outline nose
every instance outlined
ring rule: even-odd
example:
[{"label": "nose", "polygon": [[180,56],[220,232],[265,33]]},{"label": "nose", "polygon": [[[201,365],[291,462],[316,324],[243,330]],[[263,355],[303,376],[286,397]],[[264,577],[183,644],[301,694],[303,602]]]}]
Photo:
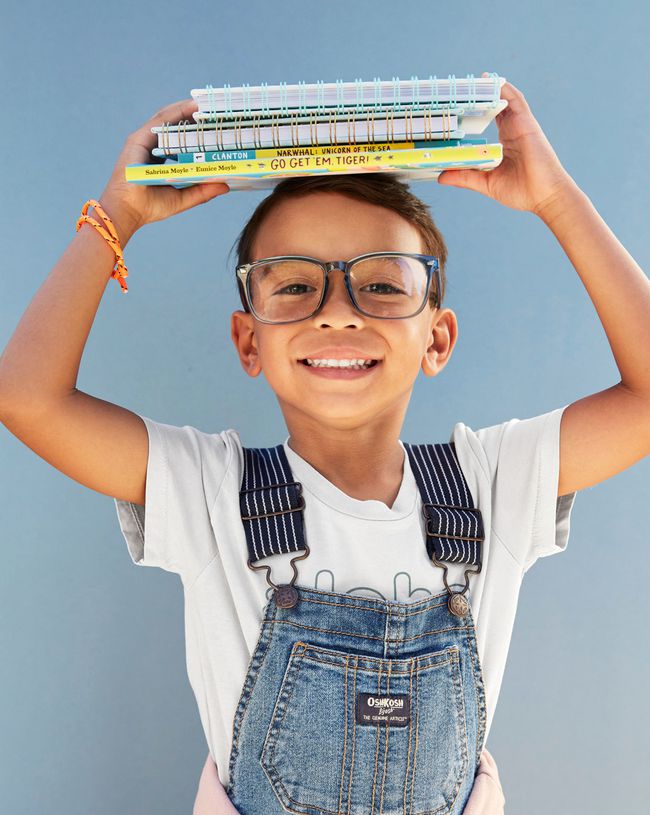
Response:
[{"label": "nose", "polygon": [[[331,263],[328,268],[327,283],[327,292],[321,308],[321,312],[333,306],[339,307],[342,305],[349,311],[356,311],[345,284],[345,270]],[[340,275],[335,273],[340,271]]]},{"label": "nose", "polygon": [[350,297],[345,284],[344,269],[341,264],[333,263],[328,265],[327,288],[326,295],[316,318],[322,320],[326,319],[330,322],[337,322],[344,319],[348,324],[352,318],[356,322],[360,321],[363,317],[355,307]]}]

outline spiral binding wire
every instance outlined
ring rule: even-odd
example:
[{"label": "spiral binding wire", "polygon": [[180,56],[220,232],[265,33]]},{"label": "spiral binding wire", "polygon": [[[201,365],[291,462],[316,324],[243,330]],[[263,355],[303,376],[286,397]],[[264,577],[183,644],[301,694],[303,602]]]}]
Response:
[{"label": "spiral binding wire", "polygon": [[392,77],[393,87],[393,108],[398,110],[398,111],[402,109],[401,100],[401,87],[399,83],[399,77]]},{"label": "spiral binding wire", "polygon": [[260,86],[260,91],[262,107],[262,111],[261,111],[263,115],[270,115],[270,109],[268,91],[268,86],[267,82],[262,82]]},{"label": "spiral binding wire", "polygon": [[412,99],[413,105],[416,110],[421,110],[420,95],[420,86],[418,77],[412,74],[411,80],[414,84],[412,95]]},{"label": "spiral binding wire", "polygon": [[476,101],[476,83],[473,74],[468,74],[467,78],[468,80],[468,103],[471,108],[475,107]]},{"label": "spiral binding wire", "polygon": [[363,82],[362,78],[355,78],[356,102],[356,108],[355,112],[358,113],[362,112],[364,107],[364,95]]},{"label": "spiral binding wire", "polygon": [[306,96],[306,85],[305,81],[299,81],[298,84],[299,100],[298,111],[301,113],[307,113]]},{"label": "spiral binding wire", "polygon": [[324,93],[324,80],[317,80],[317,108],[318,112],[324,112],[325,108]]},{"label": "spiral binding wire", "polygon": [[[350,109],[361,114],[369,105],[379,109],[389,103],[397,111],[402,111],[407,103],[419,111],[425,102],[436,108],[444,106],[460,106],[465,104],[472,109],[477,103],[476,77],[471,73],[459,78],[467,80],[468,90],[466,103],[461,103],[458,98],[458,80],[454,74],[447,75],[449,89],[448,100],[441,99],[440,83],[444,79],[431,74],[428,79],[431,99],[423,100],[421,81],[415,74],[409,78],[413,85],[410,94],[410,101],[404,98],[404,90],[398,77],[394,76],[390,82],[384,82],[378,77],[373,77],[374,99],[366,99],[366,82],[358,76],[352,83],[337,78],[334,83],[336,99],[334,105],[326,106],[326,84],[322,79],[308,85],[303,79],[297,82],[298,103],[289,108],[289,87],[286,81],[281,81],[278,86],[280,99],[277,108],[281,113],[289,114],[292,109],[306,115],[315,107],[307,105],[307,92],[315,88],[317,97],[315,108],[320,114],[333,107],[340,113]],[[254,103],[261,108],[260,113],[269,117],[271,111],[268,82],[261,82],[253,94],[250,83],[244,83],[237,89],[241,97],[240,111],[252,117]],[[223,93],[223,115],[235,114],[233,92],[230,84],[226,83],[219,90],[209,84],[205,86],[209,116],[213,119],[219,114],[216,107],[217,95]],[[492,71],[487,75],[493,79],[492,106],[498,105],[499,97],[498,73]],[[346,85],[354,84],[355,100],[346,106]],[[392,87],[392,102],[384,102],[381,97],[385,86]]]},{"label": "spiral binding wire", "polygon": [[336,98],[337,112],[342,112],[345,106],[345,102],[343,92],[343,79],[337,79],[335,83],[336,87]]},{"label": "spiral binding wire", "polygon": [[252,115],[252,113],[250,87],[249,83],[243,83],[242,87],[243,103],[242,101],[243,111],[244,114]]},{"label": "spiral binding wire", "polygon": [[214,89],[212,85],[207,85],[208,97],[208,105],[210,117],[216,117],[216,106],[214,94]]}]

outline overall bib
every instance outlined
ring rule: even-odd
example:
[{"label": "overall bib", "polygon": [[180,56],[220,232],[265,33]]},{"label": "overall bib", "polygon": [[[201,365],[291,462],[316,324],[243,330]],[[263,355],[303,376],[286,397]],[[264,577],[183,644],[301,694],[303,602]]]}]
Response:
[{"label": "overall bib", "polygon": [[[274,815],[285,812],[324,815],[461,815],[472,789],[485,736],[485,696],[472,613],[467,596],[470,575],[481,571],[483,524],[457,460],[454,444],[404,445],[422,498],[428,559],[443,570],[445,592],[412,602],[396,602],[296,586],[296,561],[309,556],[304,530],[302,484],[295,482],[282,444],[272,448],[244,448],[244,471],[240,493],[240,507],[248,548],[248,567],[266,570],[266,580],[275,591],[266,605],[258,641],[250,661],[234,718],[227,793],[241,815]],[[271,566],[253,564],[271,555],[303,550],[303,554],[292,559],[293,579],[280,587],[271,581]],[[467,564],[464,589],[454,592],[447,582],[447,562]]]}]

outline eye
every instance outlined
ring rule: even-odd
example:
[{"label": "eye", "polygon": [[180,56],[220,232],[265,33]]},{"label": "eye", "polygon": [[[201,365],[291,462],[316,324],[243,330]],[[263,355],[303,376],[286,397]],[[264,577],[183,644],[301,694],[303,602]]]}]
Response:
[{"label": "eye", "polygon": [[[376,282],[374,283],[370,283],[363,287],[365,290],[370,288],[371,289],[383,287],[384,292],[390,294],[404,294],[404,291],[396,287],[389,283]],[[375,290],[370,293],[382,293],[375,289]]]},{"label": "eye", "polygon": [[[303,294],[308,289],[314,291],[315,289],[307,284],[297,283],[292,283],[294,284],[289,284],[284,287],[276,292],[275,294]],[[299,289],[302,291],[295,291]]]}]

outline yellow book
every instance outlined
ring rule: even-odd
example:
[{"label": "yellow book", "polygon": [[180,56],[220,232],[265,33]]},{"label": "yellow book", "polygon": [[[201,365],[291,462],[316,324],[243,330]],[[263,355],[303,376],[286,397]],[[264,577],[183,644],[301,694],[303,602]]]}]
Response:
[{"label": "yellow book", "polygon": [[125,169],[125,177],[128,182],[147,184],[188,184],[222,181],[232,189],[254,189],[274,186],[281,178],[325,173],[394,172],[409,180],[422,180],[435,178],[445,169],[473,168],[487,170],[497,167],[502,159],[502,144],[462,145],[429,149],[413,149],[389,151],[367,151],[352,153],[260,158],[253,160],[155,164],[142,164],[128,165]]}]

